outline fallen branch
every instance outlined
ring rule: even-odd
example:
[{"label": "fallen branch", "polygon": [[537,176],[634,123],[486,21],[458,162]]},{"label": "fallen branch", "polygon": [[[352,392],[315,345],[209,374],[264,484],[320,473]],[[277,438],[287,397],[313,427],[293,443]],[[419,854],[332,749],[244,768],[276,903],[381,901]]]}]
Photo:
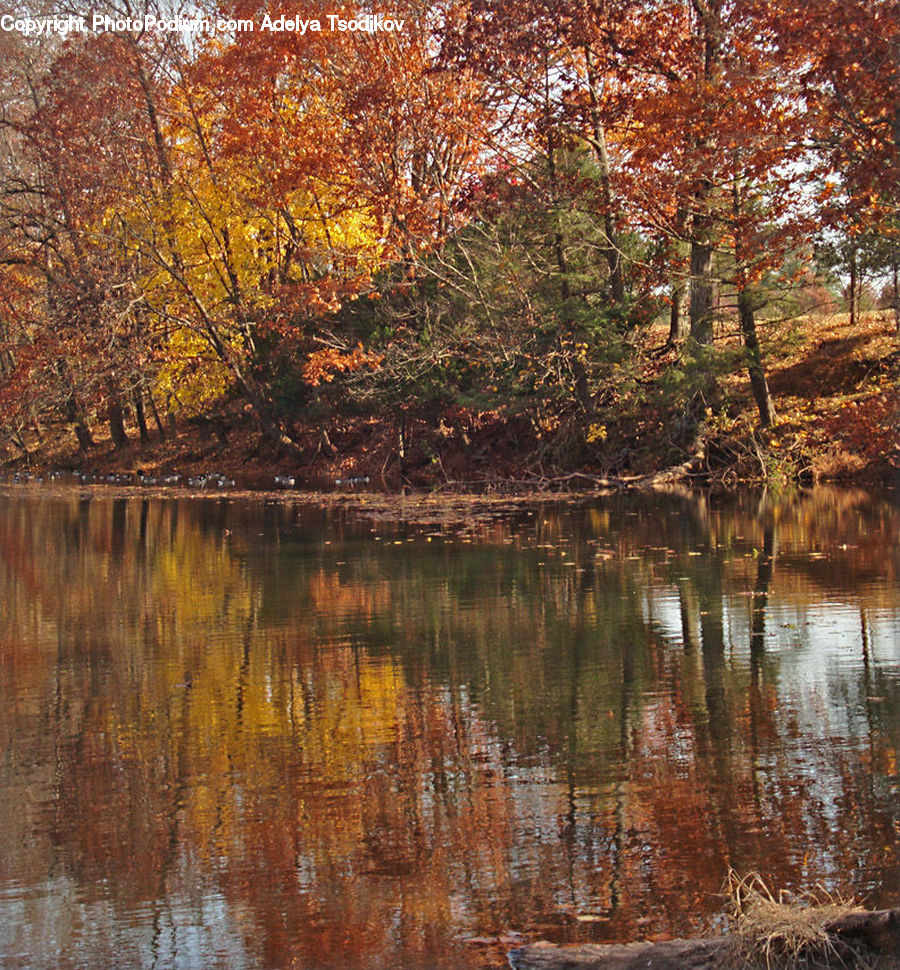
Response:
[{"label": "fallen branch", "polygon": [[729,939],[724,937],[703,941],[674,940],[660,943],[604,944],[587,944],[579,946],[557,946],[543,941],[510,952],[508,956],[512,970],[640,970],[711,970],[725,966],[719,959],[728,947]]},{"label": "fallen branch", "polygon": [[624,477],[614,480],[622,485],[633,488],[652,488],[658,485],[677,483],[694,476],[706,474],[706,458],[705,451],[701,450],[688,460],[680,464],[668,467],[659,471],[645,475]]},{"label": "fallen branch", "polygon": [[751,960],[730,935],[704,940],[676,940],[657,943],[559,945],[540,942],[510,951],[508,958],[512,970],[750,970],[761,966],[773,970],[802,967],[806,970],[842,970],[847,967],[871,967],[880,970],[900,970],[900,909],[850,912],[824,924],[830,943],[828,949],[801,956],[800,963],[793,954],[770,954],[760,962]]}]

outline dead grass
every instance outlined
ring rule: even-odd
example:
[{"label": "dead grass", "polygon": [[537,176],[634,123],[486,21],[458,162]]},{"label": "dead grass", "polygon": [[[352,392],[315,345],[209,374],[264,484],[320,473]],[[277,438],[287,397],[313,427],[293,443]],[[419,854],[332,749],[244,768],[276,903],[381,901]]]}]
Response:
[{"label": "dead grass", "polygon": [[821,888],[799,897],[779,893],[775,896],[758,873],[741,876],[731,872],[725,890],[729,901],[731,929],[733,939],[732,962],[734,966],[786,970],[820,966],[843,966],[866,967],[859,954],[851,952],[845,944],[838,948],[828,928],[835,920],[864,909],[851,900],[842,899]]}]

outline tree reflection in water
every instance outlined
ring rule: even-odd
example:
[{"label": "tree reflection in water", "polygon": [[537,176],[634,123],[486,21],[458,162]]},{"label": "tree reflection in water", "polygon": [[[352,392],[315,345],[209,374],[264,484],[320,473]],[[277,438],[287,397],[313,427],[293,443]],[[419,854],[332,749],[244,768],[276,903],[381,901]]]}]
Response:
[{"label": "tree reflection in water", "polygon": [[701,497],[626,498],[573,507],[540,506],[457,530],[373,521],[361,513],[299,504],[131,499],[11,492],[0,497],[2,813],[0,848],[0,955],[8,966],[476,967],[502,953],[467,946],[464,938],[516,932],[558,940],[619,939],[702,931],[721,909],[720,890],[728,869],[761,871],[776,886],[801,890],[818,882],[879,904],[897,904],[899,680],[898,510],[856,493],[816,493],[777,505],[746,496],[720,507]]}]

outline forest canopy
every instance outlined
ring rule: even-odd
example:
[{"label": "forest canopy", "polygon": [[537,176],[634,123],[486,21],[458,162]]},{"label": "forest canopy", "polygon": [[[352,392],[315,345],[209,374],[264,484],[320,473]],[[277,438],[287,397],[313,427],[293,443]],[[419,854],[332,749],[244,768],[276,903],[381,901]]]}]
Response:
[{"label": "forest canopy", "polygon": [[[873,286],[900,327],[900,7],[890,0],[600,0],[590,3],[561,0],[398,0],[388,13],[339,3],[202,2],[188,9],[127,0],[102,4],[90,17],[61,6],[39,20],[7,7],[0,33],[0,437],[25,453],[30,435],[51,424],[69,427],[86,453],[103,423],[117,446],[127,443],[130,428],[165,438],[180,421],[238,406],[272,447],[301,461],[311,453],[304,429],[321,428],[316,448],[331,447],[329,432],[351,415],[400,423],[413,416],[448,432],[489,413],[551,463],[628,470],[628,451],[610,430],[626,409],[659,413],[673,461],[690,454],[702,423],[726,407],[717,385],[722,374],[744,374],[759,427],[776,425],[779,405],[766,376],[765,323],[846,303],[853,323]],[[647,328],[662,328],[652,384],[647,379]]]}]

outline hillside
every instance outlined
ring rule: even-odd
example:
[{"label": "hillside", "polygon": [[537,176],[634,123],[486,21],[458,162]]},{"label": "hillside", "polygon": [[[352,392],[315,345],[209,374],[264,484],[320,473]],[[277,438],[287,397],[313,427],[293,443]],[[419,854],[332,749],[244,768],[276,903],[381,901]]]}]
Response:
[{"label": "hillside", "polygon": [[[635,356],[635,378],[598,409],[591,422],[561,413],[542,431],[500,408],[478,413],[455,405],[436,415],[413,403],[389,413],[345,414],[335,411],[323,421],[300,423],[306,454],[286,457],[265,440],[243,408],[234,402],[180,424],[176,437],[161,439],[158,431],[141,444],[135,427],[129,426],[130,443],[119,448],[98,434],[96,447],[84,454],[76,448],[74,435],[63,425],[30,430],[26,456],[9,447],[3,456],[5,477],[55,469],[73,471],[93,477],[195,475],[216,470],[246,487],[272,488],[276,474],[293,477],[297,488],[328,488],[338,479],[368,477],[371,488],[466,486],[485,489],[516,484],[535,488],[582,487],[644,479],[666,468],[690,461],[679,473],[699,485],[767,484],[774,487],[822,481],[891,485],[900,482],[900,342],[889,312],[870,312],[851,327],[847,314],[803,318],[762,325],[767,368],[779,418],[774,428],[759,430],[744,373],[731,368],[718,379],[717,401],[697,417],[690,442],[683,439],[684,412],[672,403],[685,398],[668,390],[673,372],[680,372],[675,352],[662,349],[666,333],[658,326],[642,332]],[[738,348],[735,334],[718,333],[717,346],[724,360]]]}]

